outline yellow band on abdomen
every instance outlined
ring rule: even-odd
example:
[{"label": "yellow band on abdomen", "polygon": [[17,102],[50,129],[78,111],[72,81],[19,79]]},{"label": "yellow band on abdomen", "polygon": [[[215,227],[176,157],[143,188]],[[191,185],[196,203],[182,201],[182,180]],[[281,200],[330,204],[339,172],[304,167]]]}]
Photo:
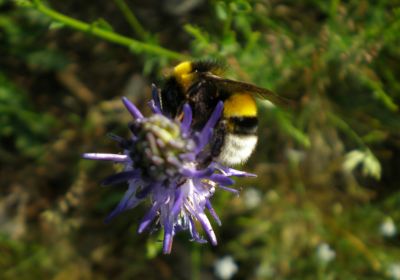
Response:
[{"label": "yellow band on abdomen", "polygon": [[237,93],[230,96],[224,103],[224,110],[223,114],[225,118],[234,117],[257,117],[257,109],[255,100],[251,94],[245,93]]}]

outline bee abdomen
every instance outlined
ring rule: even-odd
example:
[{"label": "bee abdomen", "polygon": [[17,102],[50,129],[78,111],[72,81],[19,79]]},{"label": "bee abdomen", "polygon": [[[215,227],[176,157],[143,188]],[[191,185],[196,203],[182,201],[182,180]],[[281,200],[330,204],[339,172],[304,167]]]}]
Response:
[{"label": "bee abdomen", "polygon": [[257,143],[258,138],[255,134],[249,135],[227,133],[224,138],[224,144],[219,155],[217,159],[220,162],[225,164],[232,165],[240,164],[246,162],[254,150]]},{"label": "bee abdomen", "polygon": [[246,117],[241,117],[235,116],[237,117],[230,117],[227,121],[231,124],[227,127],[230,127],[231,133],[241,135],[253,135],[257,133],[258,120],[257,117],[252,117],[244,116]]},{"label": "bee abdomen", "polygon": [[257,143],[257,129],[258,121],[257,117],[241,117],[235,116],[220,122],[214,133],[212,146],[213,146],[214,157],[223,164],[232,165],[240,164],[246,162],[254,150]]}]

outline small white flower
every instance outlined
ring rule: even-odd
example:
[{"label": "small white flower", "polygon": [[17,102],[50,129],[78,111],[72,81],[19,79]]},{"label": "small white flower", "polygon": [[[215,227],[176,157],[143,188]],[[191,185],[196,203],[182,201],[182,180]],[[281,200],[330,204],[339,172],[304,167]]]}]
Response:
[{"label": "small white flower", "polygon": [[396,225],[394,223],[393,219],[390,217],[386,217],[382,224],[380,226],[380,233],[385,237],[392,237],[396,235],[397,231]]},{"label": "small white flower", "polygon": [[261,194],[257,189],[253,188],[248,188],[244,191],[243,195],[244,203],[246,207],[246,208],[251,209],[255,208],[260,205],[261,201]]},{"label": "small white flower", "polygon": [[345,159],[343,163],[343,169],[348,172],[352,172],[357,166],[362,165],[362,172],[364,176],[368,175],[380,180],[382,168],[379,161],[375,156],[370,150],[354,150],[348,153],[347,152]]},{"label": "small white flower", "polygon": [[316,249],[316,253],[319,260],[323,263],[327,263],[333,260],[336,256],[336,252],[326,243],[320,243]]},{"label": "small white flower", "polygon": [[237,273],[238,269],[238,267],[234,260],[232,256],[226,256],[216,261],[214,266],[215,270],[215,274],[221,279],[225,280],[226,279],[230,279],[234,276],[233,275]]},{"label": "small white flower", "polygon": [[391,263],[393,264],[389,265],[387,272],[388,276],[395,280],[400,280],[400,263]]}]

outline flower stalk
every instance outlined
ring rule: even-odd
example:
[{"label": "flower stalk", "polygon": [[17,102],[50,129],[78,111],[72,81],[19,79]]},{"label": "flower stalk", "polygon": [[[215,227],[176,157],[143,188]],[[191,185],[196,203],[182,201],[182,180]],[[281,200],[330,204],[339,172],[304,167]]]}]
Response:
[{"label": "flower stalk", "polygon": [[33,0],[33,7],[41,13],[62,24],[73,29],[81,31],[103,39],[107,41],[121,45],[127,47],[132,51],[138,53],[146,53],[177,60],[185,60],[189,58],[187,56],[170,50],[157,45],[146,43],[124,36],[107,29],[102,28],[98,26],[81,21],[65,15],[54,10],[50,8],[43,4],[41,0]]}]

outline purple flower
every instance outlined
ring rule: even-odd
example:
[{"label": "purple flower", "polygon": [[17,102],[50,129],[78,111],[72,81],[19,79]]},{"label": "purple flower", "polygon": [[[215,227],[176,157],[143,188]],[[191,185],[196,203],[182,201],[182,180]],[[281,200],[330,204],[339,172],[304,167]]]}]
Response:
[{"label": "purple flower", "polygon": [[109,215],[106,219],[106,223],[122,212],[133,208],[146,199],[151,200],[151,207],[140,223],[138,230],[139,234],[155,225],[160,225],[164,230],[163,252],[168,255],[171,251],[174,236],[178,231],[189,230],[192,240],[202,243],[208,242],[200,235],[195,221],[198,221],[212,244],[217,245],[216,237],[205,210],[211,215],[218,225],[222,225],[211,204],[210,200],[216,188],[220,188],[238,194],[237,190],[227,187],[234,183],[231,176],[255,176],[255,175],[223,166],[217,162],[205,163],[204,158],[214,127],[220,118],[223,108],[223,101],[218,103],[208,121],[201,131],[191,131],[192,111],[189,105],[185,104],[183,108],[183,118],[181,122],[168,118],[162,114],[157,88],[153,86],[153,100],[149,103],[154,113],[146,119],[137,108],[126,97],[122,98],[123,103],[135,120],[130,126],[132,137],[127,140],[115,135],[111,137],[120,144],[124,154],[85,153],[82,157],[86,159],[110,161],[124,165],[124,170],[103,180],[103,185],[111,185],[127,181],[129,185],[128,189],[119,204]]}]

